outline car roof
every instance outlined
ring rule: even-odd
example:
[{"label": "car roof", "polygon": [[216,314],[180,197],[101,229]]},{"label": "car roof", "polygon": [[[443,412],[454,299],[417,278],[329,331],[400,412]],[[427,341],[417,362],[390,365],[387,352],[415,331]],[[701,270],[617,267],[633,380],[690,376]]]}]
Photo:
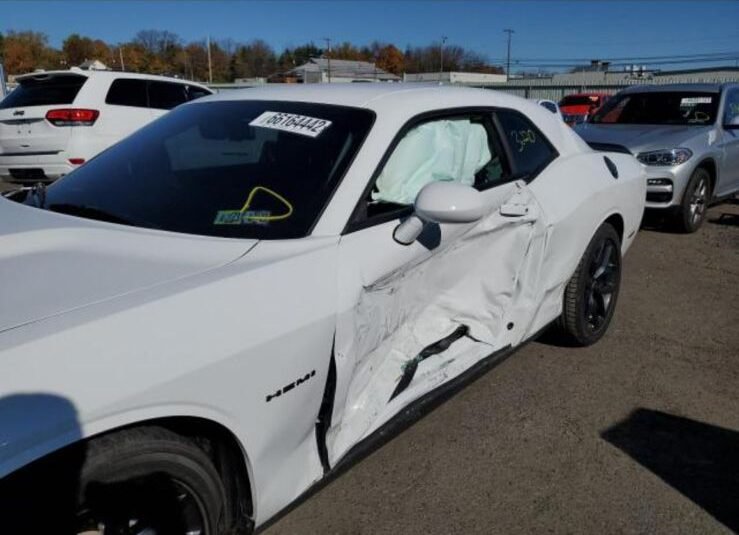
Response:
[{"label": "car roof", "polygon": [[377,111],[384,109],[413,104],[411,109],[426,108],[433,110],[446,107],[439,105],[440,101],[448,101],[450,108],[459,107],[457,103],[461,100],[471,106],[495,106],[519,108],[524,99],[494,90],[435,84],[417,83],[407,83],[324,84],[277,84],[252,88],[222,91],[215,95],[206,97],[208,101],[219,100],[273,100],[317,103],[365,108]]},{"label": "car roof", "polygon": [[77,68],[73,68],[66,70],[37,71],[17,76],[15,80],[20,81],[31,78],[48,76],[67,75],[75,75],[84,76],[90,78],[118,78],[138,79],[153,80],[180,83],[206,88],[203,84],[184,79],[165,76],[123,71],[84,70]]},{"label": "car roof", "polygon": [[362,108],[374,111],[382,123],[391,124],[393,129],[401,127],[407,121],[430,112],[461,110],[467,108],[504,108],[516,110],[527,115],[553,144],[561,154],[582,149],[581,139],[571,132],[570,128],[539,104],[518,96],[500,91],[448,85],[417,83],[379,83],[345,84],[276,84],[244,89],[226,90],[188,103],[183,106],[202,105],[210,102],[264,100],[301,102]]},{"label": "car roof", "polygon": [[736,84],[706,83],[676,83],[674,84],[648,85],[641,85],[631,86],[623,90],[622,93],[664,92],[692,92],[715,93],[721,92],[722,87]]},{"label": "car roof", "polygon": [[561,98],[573,97],[592,96],[610,96],[610,94],[602,92],[581,92],[577,93],[572,93],[568,94]]}]

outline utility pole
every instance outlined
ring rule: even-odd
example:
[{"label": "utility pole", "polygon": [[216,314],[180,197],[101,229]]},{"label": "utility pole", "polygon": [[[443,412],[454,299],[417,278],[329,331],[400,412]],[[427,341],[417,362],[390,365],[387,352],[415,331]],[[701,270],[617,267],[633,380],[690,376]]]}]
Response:
[{"label": "utility pole", "polygon": [[508,81],[510,77],[510,61],[511,39],[511,35],[516,32],[511,29],[504,29],[503,32],[508,34],[507,47],[506,75],[506,81]]},{"label": "utility pole", "polygon": [[125,71],[125,67],[122,50],[123,50],[123,46],[119,46],[119,54],[121,69],[121,71]]},{"label": "utility pole", "polygon": [[326,56],[327,60],[327,67],[328,83],[331,83],[331,57],[330,59],[331,51],[331,38],[327,37],[326,37],[322,39],[326,42],[327,48],[327,52]]},{"label": "utility pole", "polygon": [[209,79],[209,83],[212,84],[212,67],[211,50],[210,37],[208,34],[207,41],[207,51],[208,67]]},{"label": "utility pole", "polygon": [[440,74],[439,79],[440,83],[442,81],[443,65],[443,57],[444,45],[447,40],[447,36],[442,36],[441,38],[440,51]]}]

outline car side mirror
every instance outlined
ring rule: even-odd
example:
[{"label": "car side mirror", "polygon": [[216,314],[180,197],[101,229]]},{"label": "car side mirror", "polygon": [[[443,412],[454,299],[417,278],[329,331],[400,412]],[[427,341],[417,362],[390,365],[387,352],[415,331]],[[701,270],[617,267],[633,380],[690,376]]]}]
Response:
[{"label": "car side mirror", "polygon": [[394,239],[403,245],[408,245],[417,239],[423,230],[425,223],[442,223],[455,224],[472,223],[482,218],[486,212],[486,207],[481,193],[470,186],[454,182],[432,182],[423,187],[417,196],[414,205],[414,214],[395,228]]}]

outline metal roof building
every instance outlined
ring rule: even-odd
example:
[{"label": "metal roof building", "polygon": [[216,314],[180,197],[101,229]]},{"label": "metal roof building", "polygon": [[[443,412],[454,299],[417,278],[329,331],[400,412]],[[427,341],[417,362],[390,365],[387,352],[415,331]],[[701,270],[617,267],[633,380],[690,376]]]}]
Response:
[{"label": "metal roof building", "polygon": [[308,83],[325,83],[330,82],[335,83],[358,82],[389,82],[400,81],[399,77],[378,67],[372,62],[330,59],[326,58],[311,58],[308,62],[288,71],[285,75],[297,78],[297,82]]}]

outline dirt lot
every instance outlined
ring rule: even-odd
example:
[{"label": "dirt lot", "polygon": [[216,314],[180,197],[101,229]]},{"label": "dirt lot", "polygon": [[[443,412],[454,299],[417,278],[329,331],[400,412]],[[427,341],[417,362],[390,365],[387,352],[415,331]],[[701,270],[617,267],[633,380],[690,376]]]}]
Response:
[{"label": "dirt lot", "polygon": [[[624,279],[616,317],[606,338],[590,349],[571,349],[533,342],[341,476],[268,529],[266,535],[326,533],[336,534],[563,533],[720,533],[739,530],[739,232],[739,205],[722,205],[711,210],[708,223],[696,234],[687,236],[642,229],[624,264]],[[716,221],[724,212],[734,214]]]}]

